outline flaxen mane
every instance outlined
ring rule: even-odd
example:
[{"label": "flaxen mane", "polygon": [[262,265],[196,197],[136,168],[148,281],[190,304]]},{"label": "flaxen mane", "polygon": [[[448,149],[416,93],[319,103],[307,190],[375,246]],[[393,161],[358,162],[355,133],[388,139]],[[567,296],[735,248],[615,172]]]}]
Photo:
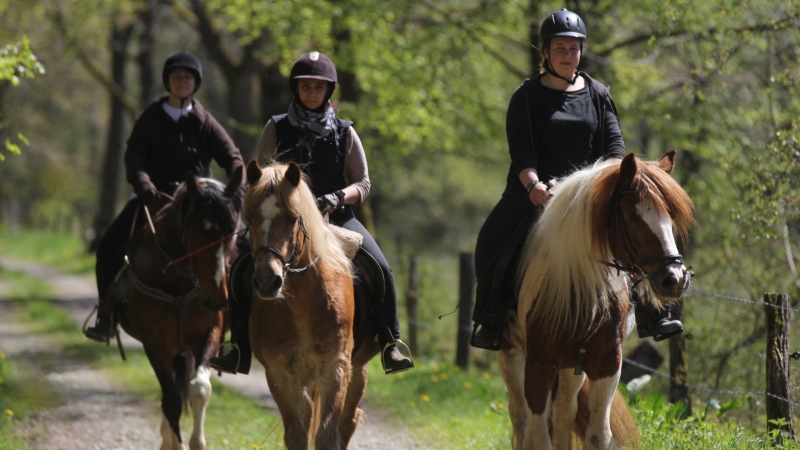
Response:
[{"label": "flaxen mane", "polygon": [[279,208],[288,208],[295,217],[301,218],[308,236],[309,245],[305,245],[305,251],[310,261],[318,256],[330,266],[336,270],[344,271],[350,276],[350,262],[344,252],[340,243],[331,232],[328,225],[318,210],[314,196],[308,186],[304,175],[297,187],[293,188],[289,182],[283,182],[288,165],[279,163],[264,167],[262,176],[255,185],[250,185],[245,195],[244,204],[244,217],[250,217],[254,213],[253,209],[258,209],[268,196],[275,196]]}]

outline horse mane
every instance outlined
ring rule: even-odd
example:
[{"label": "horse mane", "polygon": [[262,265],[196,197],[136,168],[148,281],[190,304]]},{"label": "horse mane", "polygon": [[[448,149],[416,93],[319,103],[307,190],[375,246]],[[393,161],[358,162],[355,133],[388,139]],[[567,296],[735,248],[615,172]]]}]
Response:
[{"label": "horse mane", "polygon": [[[546,326],[554,332],[566,331],[574,338],[592,332],[591,325],[608,316],[609,308],[614,301],[628,301],[628,274],[611,268],[606,264],[613,259],[608,232],[612,219],[614,197],[620,178],[620,160],[612,159],[598,162],[558,180],[554,193],[536,224],[529,232],[518,271],[519,293],[518,316],[522,334],[530,319],[536,316],[537,326]],[[687,240],[688,229],[694,222],[692,201],[678,183],[655,162],[637,161],[637,172],[631,187],[642,201],[651,202],[658,210],[667,212],[684,244]]]},{"label": "horse mane", "polygon": [[190,203],[188,199],[188,191],[185,181],[180,183],[175,189],[170,208],[164,207],[159,211],[157,220],[171,220],[181,231],[181,236],[184,237],[184,230],[193,225],[202,225],[204,218],[209,218],[220,227],[220,234],[225,235],[233,233],[239,222],[238,208],[235,204],[236,200],[225,196],[226,185],[220,181],[212,178],[197,177],[196,181],[202,188],[202,192],[194,208],[190,210]]},{"label": "horse mane", "polygon": [[280,207],[287,208],[297,217],[301,217],[308,236],[307,245],[303,247],[307,257],[312,260],[316,256],[331,266],[334,270],[343,272],[350,276],[351,272],[351,264],[344,251],[340,242],[333,234],[317,206],[315,198],[309,187],[307,178],[304,172],[297,187],[292,187],[290,183],[283,183],[288,164],[274,162],[267,166],[263,167],[263,173],[257,183],[250,185],[245,194],[244,205],[244,210],[248,212],[257,207],[270,195],[276,195]]}]

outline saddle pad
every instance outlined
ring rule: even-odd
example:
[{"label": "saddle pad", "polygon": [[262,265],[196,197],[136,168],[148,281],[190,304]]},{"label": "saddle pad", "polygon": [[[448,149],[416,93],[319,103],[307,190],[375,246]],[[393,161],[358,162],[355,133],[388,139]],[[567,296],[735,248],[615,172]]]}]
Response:
[{"label": "saddle pad", "polygon": [[329,228],[340,242],[346,255],[350,260],[354,259],[359,248],[360,248],[364,238],[358,233],[333,224],[329,224]]}]

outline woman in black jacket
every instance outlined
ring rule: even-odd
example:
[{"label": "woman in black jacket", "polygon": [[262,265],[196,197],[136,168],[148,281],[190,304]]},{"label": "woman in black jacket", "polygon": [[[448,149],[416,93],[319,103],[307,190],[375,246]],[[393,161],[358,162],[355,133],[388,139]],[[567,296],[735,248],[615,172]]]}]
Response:
[{"label": "woman in black jacket", "polygon": [[[184,181],[189,170],[197,176],[211,176],[210,165],[213,158],[229,177],[237,167],[243,167],[243,161],[239,150],[222,126],[193,96],[202,83],[202,67],[198,57],[187,51],[177,51],[166,59],[162,72],[162,81],[169,94],[150,104],[138,118],[129,137],[124,158],[127,178],[135,193],[99,241],[96,258],[96,277],[99,300],[96,324],[83,332],[91,339],[106,343],[112,337],[114,328],[113,314],[117,303],[108,294],[118,272],[122,269],[126,246],[139,208],[160,198],[162,193],[171,193],[172,185]],[[143,225],[142,212],[138,217],[136,227]]]},{"label": "woman in black jacket", "polygon": [[[491,350],[498,350],[505,309],[516,307],[515,274],[524,238],[550,197],[549,182],[567,175],[580,167],[592,164],[603,158],[622,158],[626,153],[618,117],[608,87],[577,70],[587,33],[583,20],[575,13],[563,9],[548,16],[540,26],[540,41],[543,60],[541,74],[527,80],[513,93],[507,112],[506,130],[511,160],[505,191],[479,232],[475,253],[475,268],[477,276],[476,301],[472,319],[476,323],[471,342],[473,346]],[[683,324],[670,318],[668,310],[649,311],[641,304],[635,309],[640,337],[652,336],[659,340],[681,332]]]}]

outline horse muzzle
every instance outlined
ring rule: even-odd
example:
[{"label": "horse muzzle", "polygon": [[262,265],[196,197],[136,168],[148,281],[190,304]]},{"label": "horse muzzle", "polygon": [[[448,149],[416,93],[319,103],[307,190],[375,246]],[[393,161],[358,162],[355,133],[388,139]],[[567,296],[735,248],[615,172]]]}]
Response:
[{"label": "horse muzzle", "polygon": [[656,295],[663,301],[671,301],[679,299],[689,287],[691,277],[693,273],[682,263],[677,262],[665,265],[662,270],[650,277],[651,287]]}]

